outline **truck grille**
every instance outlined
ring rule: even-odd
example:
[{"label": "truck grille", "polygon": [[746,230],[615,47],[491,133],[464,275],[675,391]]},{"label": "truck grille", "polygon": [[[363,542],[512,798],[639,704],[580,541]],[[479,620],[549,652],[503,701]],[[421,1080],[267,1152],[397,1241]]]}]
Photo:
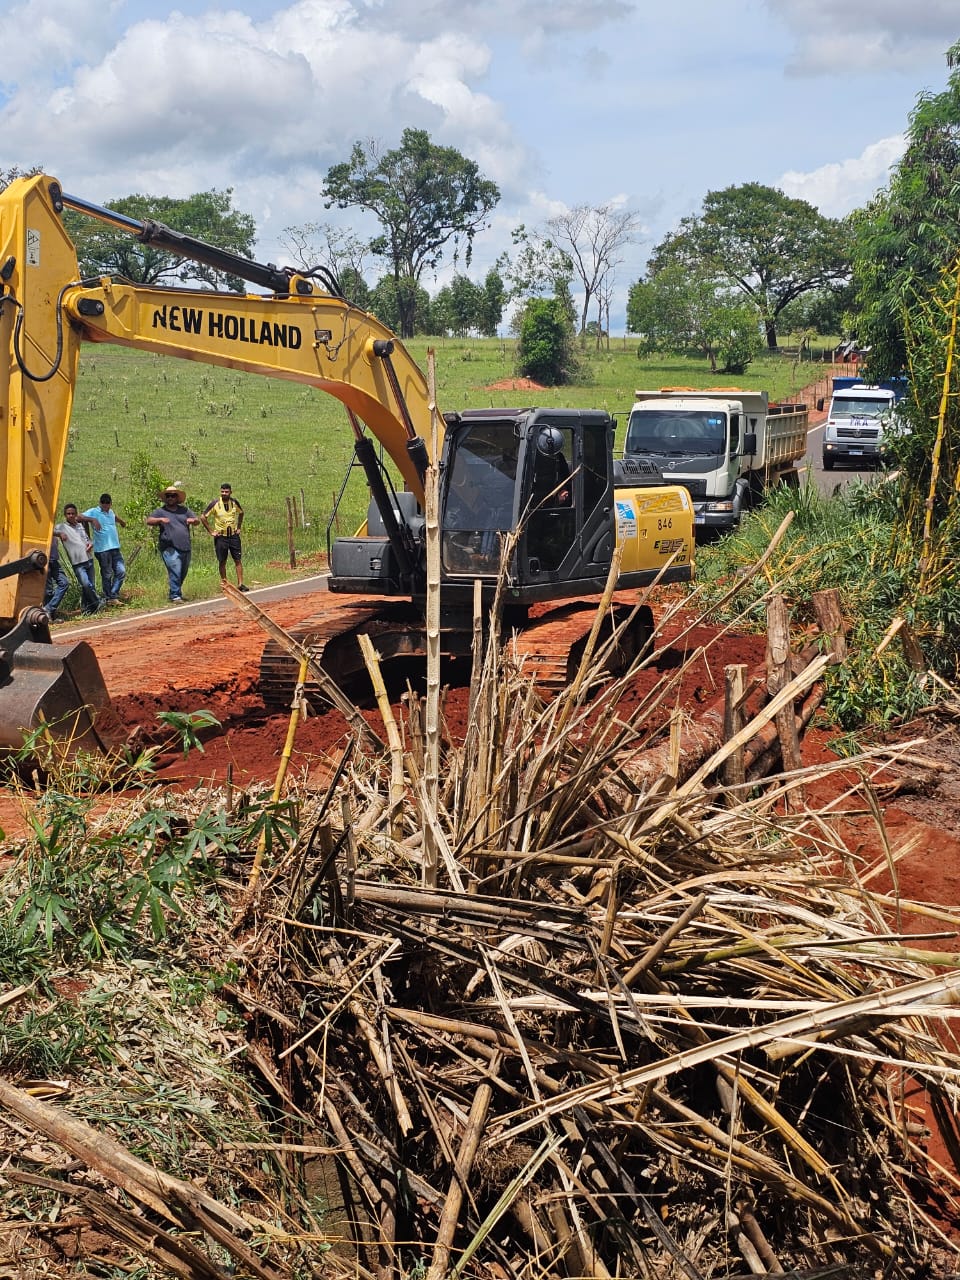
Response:
[{"label": "truck grille", "polygon": [[837,435],[838,439],[849,439],[872,440],[878,439],[880,432],[879,427],[845,427],[837,426]]},{"label": "truck grille", "polygon": [[665,483],[659,467],[650,459],[636,455],[627,455],[614,461],[614,486],[659,486]]}]

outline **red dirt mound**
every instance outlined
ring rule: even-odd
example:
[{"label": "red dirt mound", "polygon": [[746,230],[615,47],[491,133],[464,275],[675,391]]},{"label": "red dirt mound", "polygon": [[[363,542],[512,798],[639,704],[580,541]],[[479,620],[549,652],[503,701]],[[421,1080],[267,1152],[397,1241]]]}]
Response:
[{"label": "red dirt mound", "polygon": [[545,389],[542,385],[528,378],[522,377],[514,377],[500,380],[486,386],[483,390],[494,391],[540,391]]}]

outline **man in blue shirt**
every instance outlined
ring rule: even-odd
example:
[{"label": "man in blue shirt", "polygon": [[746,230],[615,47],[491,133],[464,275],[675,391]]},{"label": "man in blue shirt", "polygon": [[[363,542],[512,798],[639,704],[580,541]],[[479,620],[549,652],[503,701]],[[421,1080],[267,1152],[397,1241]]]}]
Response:
[{"label": "man in blue shirt", "polygon": [[89,520],[93,530],[93,551],[100,568],[103,598],[107,604],[120,604],[119,595],[125,578],[126,568],[121,552],[117,527],[126,528],[126,522],[112,510],[112,499],[110,493],[104,493],[100,496],[99,505],[83,513],[84,521]]}]

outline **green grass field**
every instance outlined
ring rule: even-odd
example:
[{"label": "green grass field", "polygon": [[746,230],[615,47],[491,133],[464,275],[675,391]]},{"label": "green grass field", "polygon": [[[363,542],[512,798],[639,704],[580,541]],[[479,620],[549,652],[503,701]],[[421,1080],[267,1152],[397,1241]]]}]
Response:
[{"label": "green grass field", "polygon": [[[144,452],[167,482],[180,482],[187,491],[187,503],[198,513],[228,480],[245,509],[244,560],[248,584],[263,585],[315,570],[326,551],[327,529],[338,493],[349,472],[350,478],[335,526],[338,532],[353,532],[365,515],[367,499],[362,472],[352,465],[352,432],[340,402],[318,391],[283,381],[117,347],[87,346],[83,349],[59,505],[74,500],[82,509],[95,505],[102,490],[111,492],[118,515],[126,519],[132,493],[131,460]],[[727,385],[769,390],[772,398],[789,398],[817,376],[822,366],[774,357],[759,360],[739,379],[712,376],[704,361],[679,357],[638,359],[634,340],[613,339],[610,351],[586,353],[590,380],[582,385],[538,391],[490,390],[491,385],[514,376],[514,340],[417,339],[408,344],[412,355],[425,369],[428,346],[436,351],[437,395],[441,410],[536,404],[606,409],[624,425],[636,387]],[[166,578],[150,533],[140,522],[122,533],[122,544],[128,559],[139,544],[124,592],[138,606],[158,606],[166,597]],[[194,599],[217,593],[217,575],[211,541],[199,530],[185,595]],[[292,498],[298,521],[293,533],[298,569],[288,568],[287,498]]]}]

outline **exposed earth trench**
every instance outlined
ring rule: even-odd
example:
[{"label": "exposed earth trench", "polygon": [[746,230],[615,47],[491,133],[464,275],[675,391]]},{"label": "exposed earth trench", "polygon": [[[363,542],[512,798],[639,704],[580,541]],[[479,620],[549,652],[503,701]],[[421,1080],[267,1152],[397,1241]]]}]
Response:
[{"label": "exposed earth trench", "polygon": [[[204,750],[184,758],[176,744],[160,756],[158,779],[184,787],[224,783],[229,771],[234,786],[241,788],[274,781],[287,730],[288,715],[268,713],[258,693],[259,659],[266,638],[256,624],[237,610],[221,606],[218,612],[191,614],[171,610],[83,631],[94,649],[124,732],[148,744],[164,741],[165,733],[156,718],[159,712],[210,710],[222,727],[202,734]],[[901,767],[879,786],[886,826],[893,849],[910,848],[898,865],[903,896],[960,906],[960,735],[949,722],[931,720],[899,729],[897,739],[916,741],[912,754],[923,761],[914,769]],[[699,624],[674,643],[687,619],[674,618],[657,643],[666,644],[659,662],[638,673],[626,691],[622,703],[625,716],[665,673],[679,667],[687,654],[704,645],[706,654],[684,675],[673,697],[678,708],[692,719],[723,693],[724,667],[734,662],[756,667],[764,661],[765,641],[763,635],[720,631]],[[351,733],[341,712],[330,709],[302,720],[297,731],[291,767],[305,777],[325,778]],[[270,603],[266,610],[279,625],[287,627],[319,611],[338,607],[338,599],[320,591]],[[803,764],[813,766],[834,756],[829,745],[837,732],[818,720],[803,736]],[[466,721],[468,690],[455,686],[444,693],[444,717],[450,737],[456,739]],[[0,794],[0,826],[14,835],[23,816],[16,795]],[[818,784],[814,802],[824,802],[850,782],[842,773]],[[371,699],[361,712],[381,731],[380,717]],[[864,823],[864,840],[868,840],[871,823]],[[66,642],[69,635],[58,632],[55,640]]]}]

